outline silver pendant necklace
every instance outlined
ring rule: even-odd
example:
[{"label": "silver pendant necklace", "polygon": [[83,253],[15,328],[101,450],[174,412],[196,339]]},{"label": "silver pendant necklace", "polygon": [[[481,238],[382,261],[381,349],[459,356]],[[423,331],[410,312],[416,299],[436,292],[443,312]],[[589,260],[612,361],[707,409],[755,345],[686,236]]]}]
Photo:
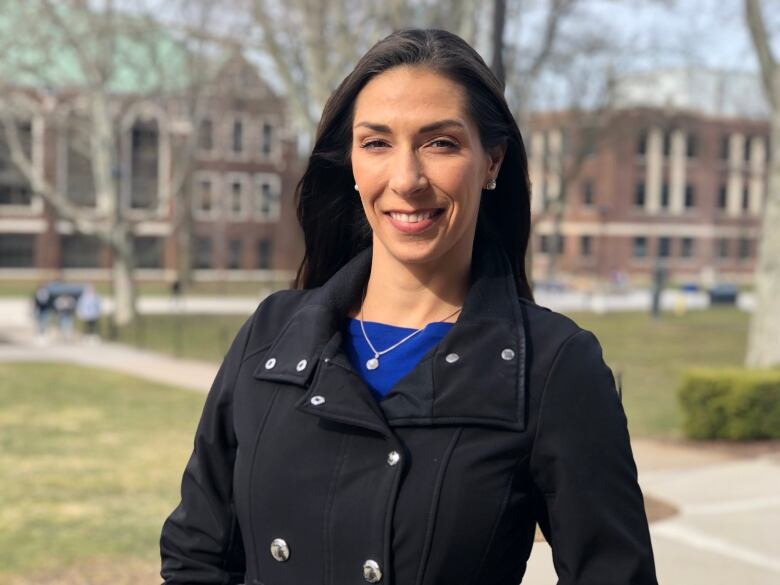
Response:
[{"label": "silver pendant necklace", "polygon": [[[396,348],[425,329],[425,327],[416,330],[391,346],[381,351],[376,350],[376,349],[371,342],[365,330],[363,319],[363,308],[361,303],[360,317],[359,321],[364,338],[374,355],[373,357],[368,359],[365,365],[368,370],[374,370],[378,368],[380,364],[379,360],[380,356],[385,354]],[[445,321],[461,311],[462,306],[442,320]]]}]

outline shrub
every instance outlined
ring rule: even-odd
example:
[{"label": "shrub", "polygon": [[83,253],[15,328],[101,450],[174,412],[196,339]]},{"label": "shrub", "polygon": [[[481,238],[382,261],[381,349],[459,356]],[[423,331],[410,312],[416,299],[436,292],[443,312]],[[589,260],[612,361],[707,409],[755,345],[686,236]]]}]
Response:
[{"label": "shrub", "polygon": [[737,440],[771,438],[780,438],[780,370],[755,370],[731,368],[727,369],[700,369],[686,372],[678,394],[684,416],[683,428],[686,435],[694,439],[728,439]]}]

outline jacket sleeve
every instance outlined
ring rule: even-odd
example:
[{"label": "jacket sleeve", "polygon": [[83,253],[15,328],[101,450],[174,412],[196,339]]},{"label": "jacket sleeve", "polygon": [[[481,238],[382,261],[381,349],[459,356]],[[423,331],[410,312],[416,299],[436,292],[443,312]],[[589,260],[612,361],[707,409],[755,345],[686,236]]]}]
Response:
[{"label": "jacket sleeve", "polygon": [[612,373],[603,361],[601,348],[593,333],[581,330],[567,339],[559,350],[547,378],[541,401],[539,418],[530,463],[532,476],[542,496],[539,524],[552,548],[553,561],[561,585],[657,585],[652,548],[642,494],[637,481],[637,472],[631,449],[625,414],[616,391]]},{"label": "jacket sleeve", "polygon": [[243,582],[245,570],[243,546],[233,507],[233,468],[237,446],[233,425],[232,402],[233,390],[249,336],[252,318],[240,330],[227,353],[211,387],[195,435],[194,448],[184,471],[181,486],[181,501],[164,523],[160,539],[161,559],[161,572],[165,585],[191,584],[226,585]]}]

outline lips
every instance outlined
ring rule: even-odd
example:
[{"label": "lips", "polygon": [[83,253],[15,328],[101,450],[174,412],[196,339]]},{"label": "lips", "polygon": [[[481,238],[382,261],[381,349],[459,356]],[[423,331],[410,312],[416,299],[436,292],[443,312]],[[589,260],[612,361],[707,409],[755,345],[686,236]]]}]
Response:
[{"label": "lips", "polygon": [[440,208],[417,210],[411,213],[399,211],[393,211],[385,212],[385,216],[391,224],[398,230],[407,234],[418,234],[430,228],[442,215],[444,210]]}]

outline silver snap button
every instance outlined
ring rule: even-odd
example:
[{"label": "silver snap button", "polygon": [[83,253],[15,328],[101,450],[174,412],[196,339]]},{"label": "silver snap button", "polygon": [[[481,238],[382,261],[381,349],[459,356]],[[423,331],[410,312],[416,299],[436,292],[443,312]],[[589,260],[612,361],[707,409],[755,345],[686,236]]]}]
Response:
[{"label": "silver snap button", "polygon": [[391,466],[395,466],[400,460],[400,455],[397,451],[393,450],[393,451],[389,452],[387,459],[387,463]]},{"label": "silver snap button", "polygon": [[515,358],[515,354],[514,350],[507,348],[502,350],[501,354],[501,358],[506,361],[509,361]]},{"label": "silver snap button", "polygon": [[265,368],[268,369],[272,369],[276,364],[276,359],[274,358],[269,358],[265,363]]},{"label": "silver snap button", "polygon": [[382,573],[380,569],[379,564],[375,561],[370,559],[366,560],[363,566],[363,575],[365,580],[370,583],[376,583],[380,581],[382,577]]},{"label": "silver snap button", "polygon": [[445,360],[446,362],[451,364],[457,362],[459,359],[459,355],[456,353],[450,353],[445,356]]},{"label": "silver snap button", "polygon": [[290,553],[289,548],[285,540],[277,538],[272,541],[270,549],[271,554],[274,559],[280,562],[288,560]]},{"label": "silver snap button", "polygon": [[320,395],[316,395],[312,397],[311,396],[310,403],[313,405],[317,406],[322,404],[325,402],[325,398]]},{"label": "silver snap button", "polygon": [[296,366],[296,370],[300,372],[301,371],[302,371],[306,368],[307,364],[307,360],[305,359],[301,359]]}]

